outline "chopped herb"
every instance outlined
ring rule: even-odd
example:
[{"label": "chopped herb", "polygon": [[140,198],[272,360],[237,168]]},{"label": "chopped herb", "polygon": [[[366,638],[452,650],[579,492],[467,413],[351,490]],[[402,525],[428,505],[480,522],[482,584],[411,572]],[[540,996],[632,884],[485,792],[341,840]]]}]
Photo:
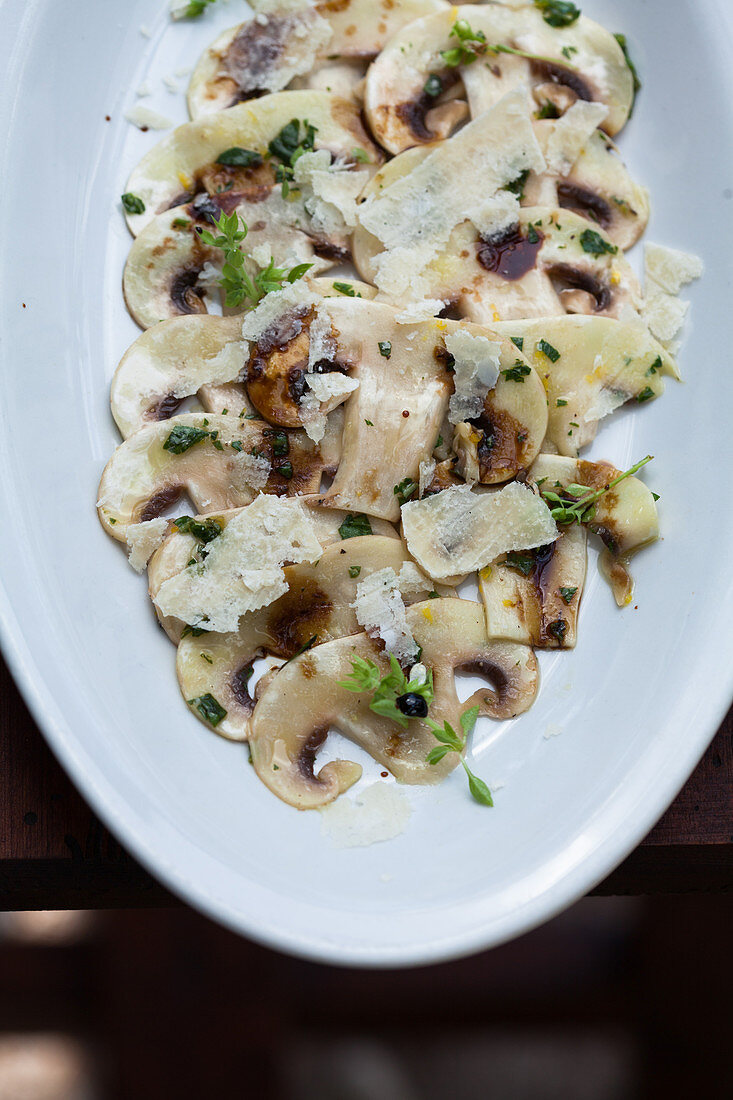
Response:
[{"label": "chopped herb", "polygon": [[556,487],[560,492],[540,490],[541,495],[549,507],[553,520],[560,525],[589,523],[595,517],[595,503],[607,492],[625,479],[633,475],[642,467],[652,460],[652,456],[649,455],[610,481],[608,485],[595,491],[586,486],[574,484],[563,487],[557,483]]},{"label": "chopped herb", "polygon": [[632,75],[633,81],[633,98],[631,108],[629,112],[629,118],[633,114],[634,104],[636,95],[642,86],[637,70],[629,54],[627,40],[624,34],[618,33],[613,35],[618,43],[623,53],[627,65]]},{"label": "chopped herb", "polygon": [[187,229],[190,227],[191,223],[189,219],[177,217],[171,222],[172,228],[179,229]]},{"label": "chopped herb", "polygon": [[428,77],[423,89],[426,95],[432,98],[434,98],[440,95],[443,89],[442,81],[439,75],[431,73]]},{"label": "chopped herb", "polygon": [[349,577],[353,579],[354,578],[358,577],[361,571],[361,566],[353,565],[348,568]]},{"label": "chopped herb", "polygon": [[562,597],[565,603],[569,605],[573,597],[577,591],[577,586],[573,587],[566,587],[562,586],[559,590]]},{"label": "chopped herb", "polygon": [[438,448],[442,446],[444,442],[442,434],[439,434],[438,438],[435,445],[435,448]]},{"label": "chopped herb", "polygon": [[418,488],[418,484],[414,480],[409,477],[405,477],[400,483],[394,486],[393,493],[397,498],[400,506],[404,505],[416,492]]},{"label": "chopped herb", "polygon": [[531,367],[518,358],[513,367],[501,370],[500,372],[507,381],[524,382],[525,377],[531,375]]},{"label": "chopped herb", "polygon": [[366,420],[364,421],[367,426],[374,426],[372,421],[368,419],[364,419]]},{"label": "chopped herb", "polygon": [[538,350],[542,352],[550,361],[554,363],[561,357],[560,352],[547,341],[545,339],[541,339],[537,345]]},{"label": "chopped herb", "polygon": [[455,752],[459,754],[462,765],[467,775],[471,795],[478,802],[489,807],[493,806],[493,800],[489,789],[485,782],[473,774],[466,763],[463,754],[465,750],[467,738],[475,726],[479,711],[479,706],[474,706],[461,715],[460,722],[463,732],[462,737],[456,733],[446,720],[442,727],[428,719],[427,723],[440,744],[428,753],[426,760],[430,765],[438,764],[448,753]]},{"label": "chopped herb", "polygon": [[387,341],[378,342],[378,346],[381,356],[388,359],[390,358],[392,350],[391,342]]},{"label": "chopped herb", "polygon": [[525,169],[513,180],[504,186],[503,190],[507,191],[517,196],[520,203],[524,196],[524,188],[529,176],[529,169]]},{"label": "chopped herb", "polygon": [[523,349],[524,338],[520,336],[521,337],[512,336],[510,338],[512,342],[518,348],[521,352]]},{"label": "chopped herb", "polygon": [[182,631],[181,638],[184,638],[189,636],[193,637],[197,637],[210,633],[207,629],[201,627],[197,627],[186,625]]},{"label": "chopped herb", "polygon": [[632,208],[626,200],[617,196],[612,196],[612,201],[625,213],[631,215],[635,215],[636,211]]},{"label": "chopped herb", "polygon": [[356,293],[354,288],[351,284],[343,282],[333,282],[333,288],[343,294],[350,297],[355,297]]},{"label": "chopped herb", "polygon": [[209,5],[215,2],[215,0],[190,0],[183,9],[176,8],[172,13],[172,17],[177,20],[187,18],[195,18],[201,15]]},{"label": "chopped herb", "polygon": [[286,432],[269,429],[263,432],[263,436],[270,439],[274,457],[282,457],[289,454],[289,440]]},{"label": "chopped herb", "polygon": [[228,713],[209,692],[205,694],[188,701],[189,705],[196,708],[204,720],[208,722],[211,726],[216,727]]},{"label": "chopped herb", "polygon": [[658,356],[652,364],[645,373],[647,377],[662,371],[663,367],[661,356]]},{"label": "chopped herb", "polygon": [[209,654],[202,651],[200,654],[201,658],[211,665],[213,665],[213,659]]},{"label": "chopped herb", "polygon": [[353,159],[358,163],[372,163],[369,154],[362,147],[354,147],[351,152]]},{"label": "chopped herb", "polygon": [[223,533],[223,524],[217,519],[197,520],[189,516],[182,516],[174,520],[174,526],[181,533],[191,535],[204,544],[208,544]]},{"label": "chopped herb", "polygon": [[569,60],[571,59],[572,55],[578,52],[577,48],[572,46],[565,46],[561,49],[561,53]]},{"label": "chopped herb", "polygon": [[556,105],[549,101],[545,101],[535,113],[535,117],[538,119],[556,119],[560,117],[560,112]]},{"label": "chopped herb", "polygon": [[209,432],[205,430],[185,425],[176,425],[171,431],[163,444],[163,449],[177,455],[181,454],[187,451],[196,444],[209,437]]},{"label": "chopped herb", "polygon": [[561,644],[563,643],[567,629],[567,622],[563,619],[559,619],[549,624],[548,623],[547,631]]},{"label": "chopped herb", "polygon": [[[270,154],[280,160],[290,170],[304,152],[313,150],[317,128],[309,124],[307,120],[303,122],[297,119],[291,119],[269,143],[268,148]],[[305,133],[301,138],[301,126],[303,126]]]},{"label": "chopped herb", "polygon": [[506,554],[505,561],[506,565],[519,571],[526,577],[533,571],[535,564],[535,555],[530,551],[512,551]]},{"label": "chopped herb", "polygon": [[541,11],[544,21],[549,25],[556,28],[569,26],[576,22],[580,15],[580,10],[569,0],[534,0],[535,7]]},{"label": "chopped herb", "polygon": [[556,401],[556,406],[559,407],[567,406],[568,405],[568,401],[566,399],[562,398],[558,398]]},{"label": "chopped herb", "polygon": [[539,240],[539,235],[536,230],[534,226],[530,224],[528,228],[527,234],[527,238],[528,242],[532,244],[536,244]]},{"label": "chopped herb", "polygon": [[[256,412],[250,412],[245,414],[244,414],[243,418],[247,420],[263,420],[262,416]],[[243,414],[240,414],[241,418]]]},{"label": "chopped herb", "polygon": [[294,473],[292,463],[290,462],[281,464],[280,466],[274,468],[276,473],[288,480],[292,479]]},{"label": "chopped herb", "polygon": [[617,246],[605,239],[596,230],[585,229],[580,236],[580,243],[584,251],[593,255],[612,254],[616,254],[618,250]]},{"label": "chopped herb", "polygon": [[569,425],[572,427],[579,427],[579,423],[577,422],[569,422]]},{"label": "chopped herb", "polygon": [[219,155],[216,162],[217,164],[230,167],[258,167],[263,164],[263,156],[257,152],[236,146],[226,150]]},{"label": "chopped herb", "polygon": [[242,441],[236,440],[231,443],[231,448],[237,452],[243,452],[243,446]]},{"label": "chopped herb", "polygon": [[640,403],[644,402],[655,396],[654,390],[650,387],[646,386],[641,392],[637,394],[636,399],[637,402]]},{"label": "chopped herb", "polygon": [[466,20],[456,20],[449,35],[458,39],[459,45],[446,51],[441,51],[441,57],[445,65],[450,68],[471,64],[476,61],[479,55],[485,53],[487,44],[485,34],[481,31],[474,32]]},{"label": "chopped herb", "polygon": [[652,492],[652,495],[655,502],[659,500],[660,499],[660,495],[654,492]]},{"label": "chopped herb", "polygon": [[[390,671],[382,676],[380,667],[373,661],[356,656],[351,658],[352,672],[347,679],[337,683],[349,691],[359,694],[369,692],[373,694],[370,709],[381,716],[389,718],[398,723],[402,728],[407,729],[409,724],[409,717],[423,717],[434,698],[432,670],[428,670],[425,680],[418,681],[408,680],[396,658],[389,654]],[[421,714],[407,715],[398,705],[398,701],[408,695],[418,696],[423,702]]]},{"label": "chopped herb", "polygon": [[114,526],[115,524],[116,526],[117,521],[115,518],[111,518],[111,516],[108,520],[109,524]]},{"label": "chopped herb", "polygon": [[343,540],[354,537],[367,536],[372,534],[372,528],[368,517],[363,514],[348,514],[338,529],[340,537]]},{"label": "chopped herb", "polygon": [[139,197],[132,193],[124,193],[121,197],[121,201],[125,210],[130,214],[138,215],[144,213],[146,208],[143,200]]}]

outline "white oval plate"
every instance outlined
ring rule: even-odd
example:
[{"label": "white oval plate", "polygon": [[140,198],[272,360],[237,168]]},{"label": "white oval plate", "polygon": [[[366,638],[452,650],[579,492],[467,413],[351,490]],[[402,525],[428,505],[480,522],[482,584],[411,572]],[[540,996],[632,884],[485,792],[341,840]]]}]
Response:
[{"label": "white oval plate", "polygon": [[584,11],[628,35],[646,87],[620,144],[633,173],[651,187],[654,214],[648,238],[702,254],[707,276],[690,290],[693,317],[680,360],[687,380],[641,414],[624,413],[602,431],[592,451],[622,467],[650,452],[657,456],[645,478],[659,492],[664,539],[635,561],[638,608],[617,611],[591,560],[577,651],[544,659],[542,691],[533,710],[516,722],[482,727],[474,738],[473,766],[497,791],[494,811],[473,804],[458,771],[438,789],[408,791],[414,809],[405,833],[386,843],[343,851],[322,834],[319,814],[300,814],[275,800],[247,765],[246,749],[217,739],[186,711],[176,685],[173,648],[154,623],[144,587],[97,524],[94,506],[97,478],[118,440],[108,411],[108,384],[117,360],[138,332],[124,311],[119,277],[130,242],[117,201],[130,168],[160,135],[140,133],[122,118],[144,78],[151,77],[156,93],[145,102],[182,122],[184,99],[165,90],[160,78],[192,63],[210,39],[246,9],[238,4],[217,5],[197,22],[170,25],[164,1],[4,0],[0,129],[6,181],[2,184],[0,486],[5,532],[0,545],[3,637],[11,667],[49,742],[84,794],[125,845],[170,888],[217,920],[269,945],[328,962],[392,966],[436,961],[495,945],[547,919],[597,883],[639,842],[683,784],[724,715],[730,684],[731,428],[733,376],[729,360],[733,119],[733,11],[728,0],[677,0],[673,19],[664,0],[583,3]]}]

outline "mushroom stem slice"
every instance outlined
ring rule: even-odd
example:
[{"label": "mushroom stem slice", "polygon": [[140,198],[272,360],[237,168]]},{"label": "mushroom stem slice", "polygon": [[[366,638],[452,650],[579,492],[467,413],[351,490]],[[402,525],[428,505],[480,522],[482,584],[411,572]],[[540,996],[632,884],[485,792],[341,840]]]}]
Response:
[{"label": "mushroom stem slice", "polygon": [[[352,671],[351,659],[357,656],[374,661],[386,673],[389,663],[375,642],[362,634],[326,643],[295,658],[270,681],[257,702],[251,724],[250,744],[254,768],[270,790],[284,801],[301,809],[317,808],[332,801],[358,778],[362,769],[355,763],[341,760],[329,763],[316,773],[316,754],[333,726],[363,748],[404,783],[437,783],[458,765],[458,755],[450,753],[434,767],[425,761],[436,741],[429,727],[419,719],[412,719],[407,730],[370,710],[371,693],[353,694],[340,685]],[[446,720],[457,729],[462,711],[477,703],[482,713],[501,718],[522,712],[531,704],[537,689],[537,664],[530,648],[487,639],[481,605],[457,599],[439,599],[413,605],[407,612],[410,629],[423,650],[421,663],[433,671],[435,696],[429,715],[439,724]],[[455,671],[474,671],[492,681],[493,690],[482,689],[462,705],[455,690]]]},{"label": "mushroom stem slice", "polygon": [[[289,590],[270,606],[243,616],[237,632],[183,637],[178,648],[177,669],[182,693],[187,702],[210,693],[228,713],[215,728],[217,732],[230,739],[243,741],[248,738],[254,701],[247,687],[256,658],[265,653],[288,660],[332,640],[361,633],[353,607],[358,584],[371,574],[390,566],[397,574],[409,557],[401,541],[394,537],[362,536],[326,546],[318,563],[287,566],[284,571]],[[426,599],[429,587],[410,591],[408,602]],[[206,722],[194,704],[192,710]]]}]

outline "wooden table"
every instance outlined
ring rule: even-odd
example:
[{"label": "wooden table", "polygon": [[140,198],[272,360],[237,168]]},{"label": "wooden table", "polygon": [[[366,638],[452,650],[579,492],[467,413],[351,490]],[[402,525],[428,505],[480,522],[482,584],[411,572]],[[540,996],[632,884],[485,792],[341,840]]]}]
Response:
[{"label": "wooden table", "polygon": [[[178,902],[129,856],[84,802],[55,760],[29,714],[4,665],[0,664],[0,909],[112,908],[172,905]],[[733,709],[694,774],[667,813],[632,855],[595,890],[601,894],[629,894],[705,892],[725,892],[733,888]]]}]

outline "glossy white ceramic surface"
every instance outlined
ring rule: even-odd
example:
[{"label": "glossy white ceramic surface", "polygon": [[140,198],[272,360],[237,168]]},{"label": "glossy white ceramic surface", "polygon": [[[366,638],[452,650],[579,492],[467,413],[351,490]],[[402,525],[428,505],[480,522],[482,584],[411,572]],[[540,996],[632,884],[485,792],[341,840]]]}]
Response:
[{"label": "glossy white ceramic surface", "polygon": [[246,8],[235,0],[190,23],[170,25],[164,0],[3,0],[0,44],[2,185],[0,208],[0,456],[2,631],[6,656],[45,736],[82,791],[124,844],[171,889],[218,920],[269,945],[326,961],[364,965],[402,965],[434,961],[492,946],[543,921],[587,891],[636,845],[682,785],[716,728],[730,698],[731,410],[733,379],[729,358],[733,200],[733,8],[728,0],[592,0],[583,10],[628,36],[645,84],[634,117],[619,141],[629,167],[652,191],[653,215],[647,239],[699,252],[706,262],[706,277],[688,291],[693,311],[680,360],[686,381],[642,413],[624,412],[600,432],[590,454],[623,466],[651,451],[656,457],[644,477],[659,494],[664,540],[636,559],[637,607],[618,612],[591,559],[576,652],[542,659],[542,690],[536,706],[517,722],[480,726],[473,743],[473,767],[496,789],[494,811],[473,804],[459,771],[438,789],[408,791],[414,811],[404,834],[370,848],[338,850],[322,834],[319,814],[300,814],[275,800],[247,765],[247,749],[218,740],[187,712],[176,687],[173,648],[155,624],[144,586],[97,524],[94,505],[98,476],[118,439],[108,410],[108,385],[117,360],[138,332],[124,310],[119,279],[130,241],[118,204],[128,171],[160,135],[140,133],[122,118],[144,78],[156,89],[146,103],[183,122],[183,96],[167,92],[160,78],[194,63],[202,47]]}]

